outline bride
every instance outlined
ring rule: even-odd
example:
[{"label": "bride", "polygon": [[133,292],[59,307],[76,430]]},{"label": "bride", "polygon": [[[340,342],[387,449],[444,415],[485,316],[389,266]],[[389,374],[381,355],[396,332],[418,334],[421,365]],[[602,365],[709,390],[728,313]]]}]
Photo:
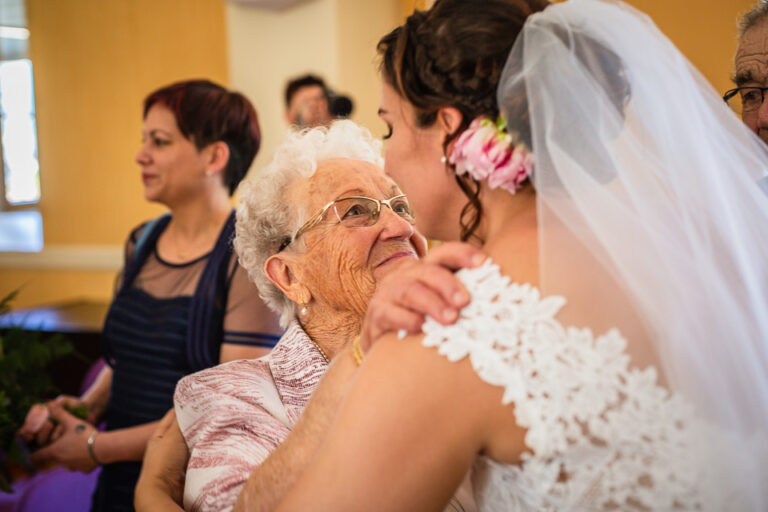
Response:
[{"label": "bride", "polygon": [[480,510],[767,510],[768,325],[768,202],[755,182],[768,171],[767,152],[696,71],[644,15],[619,2],[576,0],[549,6],[538,0],[438,0],[428,12],[417,12],[379,43],[383,80],[380,116],[388,124],[386,170],[412,199],[419,228],[432,239],[473,241],[489,255],[487,264],[458,273],[472,299],[453,326],[427,319],[422,334],[362,341],[354,360],[362,363],[314,459],[278,510],[440,510],[470,469]]}]

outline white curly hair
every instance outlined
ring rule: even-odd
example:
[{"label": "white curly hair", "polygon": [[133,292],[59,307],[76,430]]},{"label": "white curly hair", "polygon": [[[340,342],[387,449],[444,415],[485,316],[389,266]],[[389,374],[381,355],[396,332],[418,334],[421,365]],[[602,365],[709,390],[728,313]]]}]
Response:
[{"label": "white curly hair", "polygon": [[329,128],[321,127],[289,132],[282,144],[277,147],[270,163],[261,170],[255,178],[243,182],[240,187],[240,205],[237,212],[234,245],[240,263],[246,270],[250,278],[257,286],[261,297],[269,307],[279,315],[281,326],[286,327],[296,316],[296,305],[277,288],[266,276],[264,266],[267,259],[278,252],[280,248],[307,219],[309,213],[303,204],[294,204],[286,194],[287,189],[297,180],[310,178],[315,172],[319,163],[326,160],[342,158],[366,161],[383,168],[382,144],[366,129],[351,121],[341,120],[333,123]]}]

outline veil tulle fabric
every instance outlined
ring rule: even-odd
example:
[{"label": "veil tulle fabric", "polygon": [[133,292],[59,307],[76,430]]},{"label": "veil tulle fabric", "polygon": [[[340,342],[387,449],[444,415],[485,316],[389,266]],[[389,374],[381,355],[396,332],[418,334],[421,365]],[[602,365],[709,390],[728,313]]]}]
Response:
[{"label": "veil tulle fabric", "polygon": [[768,439],[768,198],[757,183],[768,173],[768,150],[728,108],[709,84],[643,14],[622,3],[597,0],[570,0],[530,17],[509,56],[498,91],[498,100],[510,128],[532,147],[536,160],[533,181],[537,194],[540,243],[540,283],[543,294],[565,295],[569,304],[563,312],[576,325],[590,326],[599,333],[616,326],[628,338],[628,350],[639,364],[657,364],[664,385],[690,399],[700,414],[745,442],[732,448],[732,465],[748,478],[750,509],[768,510],[759,486],[768,484],[768,476],[749,440]]}]

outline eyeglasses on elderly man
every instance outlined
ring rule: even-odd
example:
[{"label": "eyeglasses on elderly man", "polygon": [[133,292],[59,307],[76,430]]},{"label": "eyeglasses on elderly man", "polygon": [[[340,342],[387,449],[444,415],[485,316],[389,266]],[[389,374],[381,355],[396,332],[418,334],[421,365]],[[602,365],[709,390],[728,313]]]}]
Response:
[{"label": "eyeglasses on elderly man", "polygon": [[735,111],[745,113],[750,113],[758,110],[763,104],[765,93],[768,87],[743,86],[731,89],[725,92],[722,99]]}]

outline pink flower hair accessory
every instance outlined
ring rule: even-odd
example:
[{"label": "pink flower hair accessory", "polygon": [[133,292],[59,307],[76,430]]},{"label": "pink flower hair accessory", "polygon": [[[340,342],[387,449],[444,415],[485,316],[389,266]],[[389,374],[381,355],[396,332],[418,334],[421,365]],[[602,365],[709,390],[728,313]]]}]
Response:
[{"label": "pink flower hair accessory", "polygon": [[484,117],[479,117],[473,120],[469,127],[460,135],[451,152],[448,161],[453,164],[458,175],[466,174],[478,181],[487,180],[489,185],[493,189],[500,187],[513,194],[519,189],[524,181],[532,175],[534,161],[533,154],[521,143],[516,143],[514,137],[507,132],[506,123],[501,115],[495,123]]}]

